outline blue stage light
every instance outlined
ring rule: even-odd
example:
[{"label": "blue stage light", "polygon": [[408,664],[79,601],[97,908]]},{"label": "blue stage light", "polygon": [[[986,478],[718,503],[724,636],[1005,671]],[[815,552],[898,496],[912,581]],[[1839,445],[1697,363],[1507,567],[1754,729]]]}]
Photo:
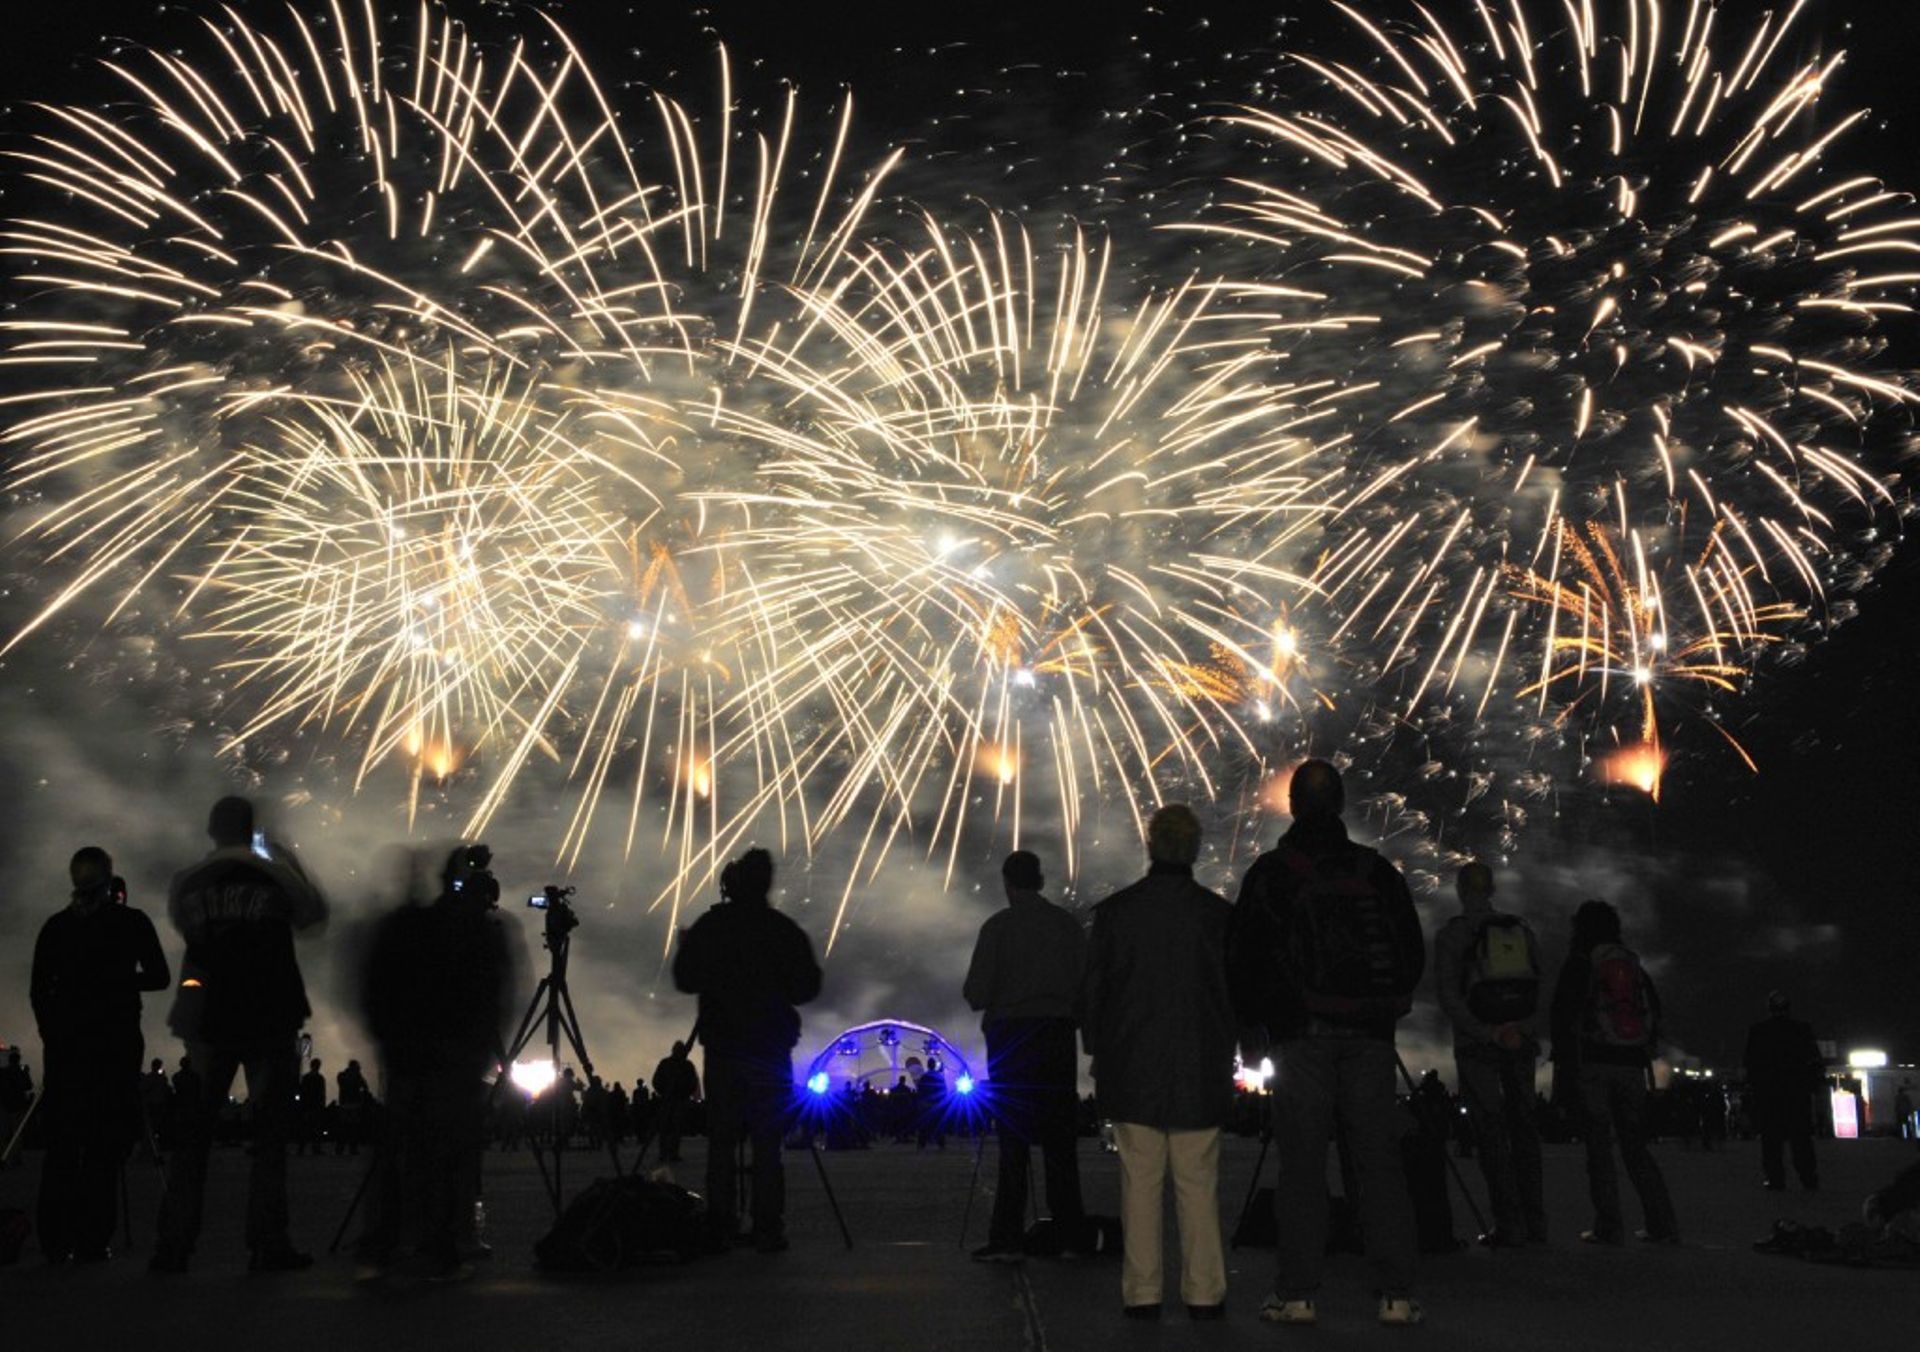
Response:
[{"label": "blue stage light", "polygon": [[814,1095],[825,1095],[828,1091],[830,1086],[829,1077],[825,1071],[816,1073],[807,1080],[807,1087]]},{"label": "blue stage light", "polygon": [[962,1074],[956,1079],[954,1087],[956,1092],[962,1095],[968,1095],[972,1093],[975,1087],[974,1081],[970,1075]]}]

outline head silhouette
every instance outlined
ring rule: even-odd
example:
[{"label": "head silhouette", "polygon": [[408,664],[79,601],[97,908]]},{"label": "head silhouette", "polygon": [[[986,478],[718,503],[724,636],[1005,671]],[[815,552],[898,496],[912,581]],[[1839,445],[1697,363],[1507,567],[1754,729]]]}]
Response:
[{"label": "head silhouette", "polygon": [[1147,834],[1149,858],[1152,863],[1190,867],[1198,858],[1202,835],[1201,823],[1191,809],[1183,804],[1171,804],[1158,809],[1149,820]]},{"label": "head silhouette", "polygon": [[1495,891],[1494,875],[1491,867],[1485,863],[1477,860],[1463,866],[1457,875],[1456,884],[1457,895],[1466,909],[1477,909],[1488,904]]},{"label": "head silhouette", "polygon": [[1773,990],[1767,998],[1767,1007],[1770,1014],[1779,1015],[1785,1015],[1791,1012],[1791,999],[1783,990]]},{"label": "head silhouette", "polygon": [[96,846],[86,846],[75,852],[70,861],[70,877],[75,894],[100,892],[110,887],[114,876],[111,858],[104,849]]},{"label": "head silhouette", "polygon": [[765,901],[769,895],[774,875],[774,862],[768,850],[756,847],[745,851],[731,866],[731,895],[734,900]]},{"label": "head silhouette", "polygon": [[228,796],[215,803],[209,814],[207,833],[218,848],[225,848],[249,845],[255,828],[254,808],[249,799],[237,796]]},{"label": "head silhouette", "polygon": [[1290,810],[1295,819],[1301,821],[1326,821],[1337,819],[1344,809],[1344,787],[1340,774],[1331,763],[1321,759],[1308,759],[1293,772],[1289,787]]},{"label": "head silhouette", "polygon": [[1572,947],[1577,951],[1588,951],[1602,944],[1619,942],[1622,935],[1621,921],[1617,909],[1603,901],[1591,899],[1582,903],[1575,913],[1573,920]]},{"label": "head silhouette", "polygon": [[1020,892],[1031,893],[1040,891],[1044,884],[1044,874],[1039,856],[1031,851],[1017,850],[1009,854],[1003,862],[1001,871],[1004,885],[1009,893]]}]

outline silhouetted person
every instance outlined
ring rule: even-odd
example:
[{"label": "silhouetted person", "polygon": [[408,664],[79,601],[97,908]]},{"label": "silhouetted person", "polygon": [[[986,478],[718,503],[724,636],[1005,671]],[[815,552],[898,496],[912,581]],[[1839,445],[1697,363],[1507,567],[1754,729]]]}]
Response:
[{"label": "silhouetted person", "polygon": [[163,1061],[159,1058],[152,1058],[147,1071],[141,1078],[139,1092],[142,1113],[145,1119],[147,1142],[151,1151],[156,1152],[171,1147],[171,1123],[172,1091],[163,1069]]},{"label": "silhouetted person", "polygon": [[1894,1110],[1898,1134],[1904,1139],[1912,1139],[1916,1135],[1915,1108],[1909,1081],[1903,1081],[1895,1093]]},{"label": "silhouetted person", "polygon": [[1425,937],[1400,871],[1377,853],[1350,841],[1342,821],[1345,787],[1331,763],[1310,759],[1295,769],[1289,789],[1293,823],[1274,850],[1261,854],[1242,881],[1229,938],[1229,968],[1239,1020],[1278,1047],[1274,1087],[1279,1265],[1275,1291],[1262,1308],[1263,1320],[1288,1324],[1317,1323],[1316,1297],[1324,1269],[1328,1212],[1326,1154],[1338,1123],[1357,1182],[1368,1256],[1378,1291],[1377,1317],[1385,1324],[1417,1323],[1424,1312],[1411,1297],[1416,1235],[1399,1146],[1401,1119],[1395,1093],[1395,1023],[1407,1012],[1425,964]]},{"label": "silhouetted person", "polygon": [[992,914],[981,927],[962,990],[969,1007],[981,1011],[988,1056],[986,1100],[997,1129],[999,1161],[994,1205],[986,1245],[972,1253],[977,1261],[1022,1262],[1032,1145],[1042,1151],[1048,1211],[1076,1247],[1081,1241],[1085,1213],[1078,1170],[1075,1118],[1078,1054],[1075,1042],[1076,1004],[1085,967],[1086,938],[1078,921],[1042,895],[1045,878],[1037,855],[1015,850],[1002,863],[1002,879],[1009,906]]},{"label": "silhouetted person", "polygon": [[311,1265],[311,1256],[293,1249],[288,1232],[286,1158],[299,1066],[297,1035],[311,1013],[294,949],[294,932],[320,924],[327,914],[324,900],[289,850],[271,843],[254,852],[254,809],[247,799],[229,796],[214,805],[207,824],[214,851],[175,877],[170,888],[169,915],[186,944],[181,983],[169,1023],[186,1044],[204,1082],[197,1102],[179,1100],[180,1144],[172,1159],[160,1216],[159,1242],[148,1268],[155,1273],[184,1273],[199,1236],[209,1150],[214,1126],[238,1070],[245,1069],[253,1126],[246,1234],[252,1271],[296,1270]]},{"label": "silhouetted person", "polygon": [[116,1217],[118,1169],[141,1132],[139,1081],[143,1047],[140,992],[166,989],[171,977],[153,926],[144,913],[127,905],[106,851],[90,846],[77,851],[70,862],[71,900],[43,924],[34,948],[30,998],[45,1052],[43,1126],[47,1147],[37,1211],[41,1248],[49,1263],[105,1261]]},{"label": "silhouetted person", "polygon": [[944,1071],[938,1059],[930,1059],[915,1089],[916,1147],[922,1150],[932,1143],[939,1149],[945,1150],[948,1087]]},{"label": "silhouetted person", "polygon": [[0,1168],[6,1163],[6,1151],[23,1122],[34,1097],[34,1081],[29,1069],[23,1062],[18,1047],[9,1049],[4,1065],[0,1065]]},{"label": "silhouetted person", "polygon": [[714,1248],[731,1245],[736,1227],[733,1146],[745,1135],[753,1148],[752,1216],[754,1246],[763,1253],[785,1250],[784,1173],[780,1152],[792,1091],[791,1051],[798,1041],[801,1023],[796,1007],[817,997],[823,977],[806,933],[769,903],[775,866],[766,850],[750,849],[722,872],[723,903],[712,907],[682,936],[673,964],[676,987],[699,996],[699,1038],[706,1051],[704,1080],[708,1142],[707,1178],[709,1239]]},{"label": "silhouetted person", "polygon": [[204,1092],[204,1081],[188,1055],[183,1055],[171,1080],[176,1111],[176,1128],[181,1104],[198,1104]]},{"label": "silhouetted person", "polygon": [[1760,1135],[1764,1186],[1771,1191],[1785,1190],[1783,1147],[1790,1153],[1794,1170],[1803,1188],[1810,1191],[1818,1189],[1818,1173],[1812,1138],[1812,1096],[1824,1077],[1824,1065],[1810,1023],[1792,1018],[1789,996],[1776,990],[1768,996],[1768,1017],[1750,1027],[1743,1057],[1749,1100]]},{"label": "silhouetted person", "polygon": [[335,1144],[336,1157],[350,1154],[357,1157],[372,1109],[373,1099],[371,1089],[357,1059],[350,1059],[346,1067],[335,1075],[336,1091],[335,1109],[338,1128]]},{"label": "silhouetted person", "polygon": [[367,1225],[356,1247],[367,1276],[386,1270],[404,1254],[418,1274],[437,1281],[469,1275],[461,1256],[461,1236],[470,1228],[489,1072],[501,1063],[511,959],[501,931],[488,915],[499,899],[486,846],[463,846],[451,852],[443,869],[439,894],[429,906],[408,901],[381,921],[368,954],[361,1001],[367,1028],[380,1048],[385,1088],[384,1129],[379,1143]]},{"label": "silhouetted person", "polygon": [[1595,1222],[1579,1236],[1583,1242],[1616,1245],[1624,1242],[1625,1226],[1612,1152],[1615,1139],[1646,1218],[1639,1237],[1653,1243],[1678,1243],[1677,1221],[1663,1176],[1648,1147],[1647,1111],[1652,1059],[1660,1040],[1660,1005],[1654,985],[1635,954],[1623,945],[1619,913],[1605,902],[1590,899],[1576,910],[1569,954],[1557,979],[1551,1007],[1553,1058],[1563,1073],[1570,1073],[1577,1088]]},{"label": "silhouetted person", "polygon": [[1227,1283],[1218,1206],[1219,1132],[1231,1113],[1236,1028],[1225,966],[1229,903],[1193,879],[1202,833],[1198,819],[1185,805],[1160,808],[1148,822],[1148,875],[1096,905],[1080,1002],[1085,1047],[1091,1058],[1100,1115],[1112,1119],[1119,1156],[1124,1257],[1121,1281],[1123,1308],[1130,1317],[1157,1317],[1163,1298],[1162,1234],[1166,1184],[1170,1176],[1181,1245],[1181,1295],[1193,1319],[1214,1319],[1222,1313]]},{"label": "silhouetted person", "polygon": [[1534,1027],[1540,1002],[1541,977],[1534,935],[1522,920],[1493,909],[1494,875],[1486,864],[1474,862],[1461,869],[1455,886],[1463,911],[1443,926],[1434,940],[1434,969],[1439,1002],[1451,1025],[1459,1091],[1474,1129],[1481,1168],[1487,1181],[1495,1228],[1481,1242],[1506,1246],[1547,1241],[1539,1133],[1534,1115],[1534,1079],[1539,1046]]},{"label": "silhouetted person", "polygon": [[327,1089],[320,1059],[312,1059],[305,1074],[300,1079],[297,1092],[298,1154],[306,1155],[310,1147],[315,1154],[321,1153],[323,1142]]}]

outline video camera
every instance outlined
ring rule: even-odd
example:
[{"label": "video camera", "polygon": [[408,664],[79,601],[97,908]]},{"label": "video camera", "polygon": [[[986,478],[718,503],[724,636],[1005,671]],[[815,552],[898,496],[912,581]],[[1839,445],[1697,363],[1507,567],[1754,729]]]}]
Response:
[{"label": "video camera", "polygon": [[488,909],[497,906],[500,895],[499,881],[491,871],[491,849],[483,843],[459,848],[449,862],[446,885],[451,894],[472,901]]},{"label": "video camera", "polygon": [[563,940],[580,923],[569,900],[577,892],[573,886],[546,885],[540,893],[529,896],[527,906],[545,912],[544,929],[544,941],[550,949],[558,941]]}]

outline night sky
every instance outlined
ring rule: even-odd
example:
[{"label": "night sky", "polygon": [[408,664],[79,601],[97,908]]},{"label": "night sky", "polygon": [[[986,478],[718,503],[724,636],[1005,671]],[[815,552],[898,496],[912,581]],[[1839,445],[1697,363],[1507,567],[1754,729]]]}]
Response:
[{"label": "night sky", "polygon": [[[1756,777],[1682,728],[1659,806],[1631,793],[1574,797],[1528,829],[1502,878],[1504,902],[1529,915],[1557,952],[1572,908],[1592,891],[1622,898],[1632,940],[1656,957],[1673,1040],[1709,1064],[1730,1065],[1769,988],[1786,987],[1823,1037],[1920,1055],[1916,850],[1920,737],[1920,557],[1909,540],[1859,601],[1860,613],[1791,665],[1774,664],[1726,716],[1762,768]],[[1291,43],[1314,31],[1323,7],[1306,3],[1114,6],[1105,12],[1039,3],[918,6],[862,1],[842,4],[550,5],[601,66],[653,81],[707,69],[714,35],[726,40],[742,70],[757,62],[797,82],[818,115],[844,83],[856,89],[860,150],[906,142],[918,152],[906,191],[968,190],[1009,209],[1068,211],[1102,225],[1133,212],[1183,125],[1242,96],[1269,71],[1276,23]],[[0,911],[0,1040],[33,1043],[24,992],[32,932],[65,895],[64,858],[85,836],[113,849],[149,914],[162,913],[165,876],[197,853],[204,805],[242,781],[215,765],[207,738],[133,705],[83,628],[55,628],[0,664],[0,853],[10,896]],[[885,1013],[974,1033],[956,995],[971,936],[998,889],[962,886],[946,897],[914,883],[912,897],[880,897],[831,960],[828,993],[800,1050],[835,1023]],[[618,883],[587,876],[574,985],[603,1064],[622,1079],[651,1066],[663,1036],[692,1012],[661,980],[662,922],[633,914]],[[1919,181],[1920,102],[1911,95],[1920,34],[1906,4],[1829,2],[1798,30],[1802,44],[1822,33],[1851,52],[1833,107],[1872,106],[1875,122],[1845,150],[1862,171]],[[76,4],[9,6],[0,78],[9,101],[77,97],[96,79],[86,60],[106,34],[162,43],[181,6]],[[370,802],[318,817],[293,808],[301,845],[340,903],[343,932],[378,905],[384,876],[374,850],[402,833]],[[523,806],[494,835],[510,902],[539,885],[560,808]],[[366,1050],[338,1013],[345,977],[312,945],[303,950],[329,1060]],[[518,5],[453,4],[483,32],[499,30]],[[782,899],[818,936],[825,923],[808,898]],[[154,1054],[173,1053],[151,1007],[147,1036]],[[449,837],[451,808],[420,829],[427,841]],[[260,794],[285,797],[294,786],[268,768]],[[1910,327],[1902,364],[1920,366],[1920,345]],[[5,630],[20,622],[18,600],[0,602]],[[1443,894],[1426,902],[1435,923],[1451,909]],[[10,112],[3,135],[16,143],[22,122]],[[1431,1015],[1421,1014],[1412,1036],[1431,1036]],[[310,749],[289,751],[287,775]],[[1175,200],[1193,185],[1162,184]],[[279,7],[241,4],[264,17]]]}]

